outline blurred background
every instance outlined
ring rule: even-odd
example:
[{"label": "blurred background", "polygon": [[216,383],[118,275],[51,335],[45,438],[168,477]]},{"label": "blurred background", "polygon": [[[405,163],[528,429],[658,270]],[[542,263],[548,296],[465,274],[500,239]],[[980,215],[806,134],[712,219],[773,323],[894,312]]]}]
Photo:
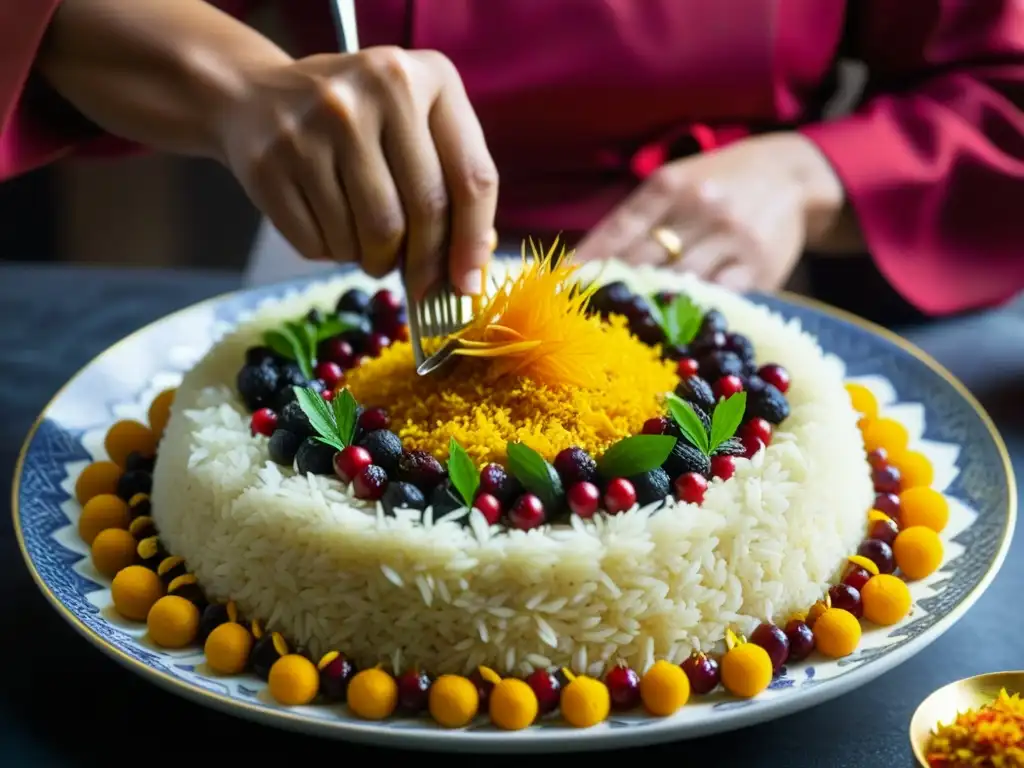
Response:
[{"label": "blurred background", "polygon": [[0,184],[0,260],[156,267],[183,267],[240,270],[244,265],[260,217],[225,168],[212,161],[153,154],[122,159],[82,160],[59,163]]}]

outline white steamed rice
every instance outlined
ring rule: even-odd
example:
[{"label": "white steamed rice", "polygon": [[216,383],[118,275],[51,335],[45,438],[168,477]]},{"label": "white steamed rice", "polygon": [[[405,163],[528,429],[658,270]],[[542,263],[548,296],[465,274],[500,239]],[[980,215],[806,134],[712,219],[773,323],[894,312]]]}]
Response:
[{"label": "white steamed rice", "polygon": [[435,673],[467,671],[482,663],[509,674],[557,664],[595,675],[619,659],[642,670],[659,657],[681,662],[693,648],[711,649],[721,642],[727,627],[746,634],[763,620],[781,621],[819,598],[862,538],[873,493],[856,417],[843,387],[843,367],[798,326],[730,293],[671,272],[607,264],[601,281],[621,279],[642,292],[685,289],[697,303],[723,311],[732,328],[751,337],[760,362],[782,362],[792,374],[791,413],[769,448],[750,461],[742,460],[732,481],[713,481],[701,508],[681,503],[653,514],[649,509],[527,532],[489,528],[477,512],[463,522],[412,511],[388,519],[377,507],[357,500],[334,478],[299,476],[268,461],[267,438],[250,436],[248,415],[232,390],[246,348],[256,342],[262,330],[306,313],[310,306],[330,307],[347,287],[377,288],[381,284],[359,275],[333,279],[265,307],[215,347],[182,381],[160,449],[152,494],[154,520],[168,551],[182,556],[212,599],[234,599],[245,616],[256,617],[315,654],[338,648],[364,666],[386,660],[398,666],[416,663]]}]

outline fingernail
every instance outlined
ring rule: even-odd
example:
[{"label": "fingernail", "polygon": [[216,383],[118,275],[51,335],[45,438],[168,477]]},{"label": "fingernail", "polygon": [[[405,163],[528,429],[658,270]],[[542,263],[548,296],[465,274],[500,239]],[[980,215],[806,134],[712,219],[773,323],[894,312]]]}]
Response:
[{"label": "fingernail", "polygon": [[481,269],[475,268],[465,273],[462,277],[457,287],[463,295],[478,296],[482,291],[483,273]]}]

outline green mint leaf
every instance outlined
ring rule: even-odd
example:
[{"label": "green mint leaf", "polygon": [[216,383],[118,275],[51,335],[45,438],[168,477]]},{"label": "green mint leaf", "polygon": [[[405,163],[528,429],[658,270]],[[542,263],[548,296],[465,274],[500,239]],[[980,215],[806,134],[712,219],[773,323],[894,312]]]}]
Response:
[{"label": "green mint leaf", "polygon": [[336,445],[340,442],[344,448],[344,442],[339,435],[334,412],[331,407],[320,394],[311,388],[304,388],[297,386],[293,387],[298,403],[309,420],[311,425],[322,441],[330,445]]},{"label": "green mint leaf", "polygon": [[479,485],[479,472],[471,457],[455,439],[451,437],[449,447],[449,457],[447,463],[447,467],[452,484],[463,500],[467,507],[472,507]]},{"label": "green mint leaf", "polygon": [[648,297],[648,303],[651,315],[665,333],[667,340],[671,342],[675,337],[676,333],[676,326],[674,314],[666,311],[656,300],[654,296]]},{"label": "green mint leaf", "polygon": [[703,311],[687,296],[679,294],[673,301],[667,313],[674,317],[675,334],[671,338],[676,344],[689,344],[695,339],[703,321]]},{"label": "green mint leaf", "polygon": [[684,400],[673,393],[669,393],[666,398],[669,411],[672,417],[678,425],[684,436],[688,441],[704,453],[710,455],[710,444],[708,434],[703,423],[689,402]]},{"label": "green mint leaf", "polygon": [[339,451],[343,450],[346,446],[339,441],[333,439],[325,438],[319,435],[315,435],[313,438],[329,446],[334,448]]},{"label": "green mint leaf", "polygon": [[318,342],[331,338],[351,329],[360,327],[365,323],[365,319],[359,314],[348,312],[344,312],[326,317],[317,329],[317,338]]},{"label": "green mint leaf", "polygon": [[525,444],[509,442],[507,446],[508,463],[510,471],[526,490],[538,496],[550,514],[557,510],[564,492],[561,481],[553,466],[544,459],[541,455]]},{"label": "green mint leaf", "polygon": [[278,354],[289,359],[297,361],[302,354],[302,347],[299,341],[289,329],[285,328],[281,329],[269,330],[263,333],[263,340],[264,344]]},{"label": "green mint leaf", "polygon": [[733,437],[741,423],[745,410],[747,395],[745,390],[732,395],[727,399],[719,401],[715,407],[712,416],[710,443],[710,452],[712,452],[727,440]]},{"label": "green mint leaf", "polygon": [[335,423],[338,437],[345,447],[352,444],[356,433],[358,404],[349,390],[346,388],[336,393],[332,401]]},{"label": "green mint leaf", "polygon": [[677,439],[668,435],[641,435],[627,437],[610,446],[604,453],[597,464],[600,472],[604,478],[626,477],[647,472],[661,466],[668,457]]}]

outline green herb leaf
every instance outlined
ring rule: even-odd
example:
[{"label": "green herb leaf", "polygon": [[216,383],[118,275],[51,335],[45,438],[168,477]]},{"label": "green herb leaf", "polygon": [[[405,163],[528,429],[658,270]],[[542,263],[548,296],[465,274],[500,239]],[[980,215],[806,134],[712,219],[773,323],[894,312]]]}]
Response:
[{"label": "green herb leaf", "polygon": [[525,444],[509,442],[507,446],[507,450],[509,470],[525,489],[539,497],[550,514],[556,511],[564,492],[561,481],[553,466],[544,459],[541,455]]},{"label": "green herb leaf", "polygon": [[357,425],[358,404],[349,390],[345,388],[340,392],[336,392],[332,402],[337,435],[341,442],[347,447],[353,443]]},{"label": "green herb leaf", "polygon": [[334,412],[320,394],[311,388],[296,387],[292,387],[296,395],[297,401],[321,441],[339,450],[345,449],[346,445],[340,438]]},{"label": "green herb leaf", "polygon": [[712,419],[709,452],[712,452],[728,439],[732,438],[742,421],[745,410],[747,395],[745,390],[732,395],[727,399],[719,401],[713,410]]},{"label": "green herb leaf", "polygon": [[289,359],[297,361],[302,355],[302,345],[299,340],[290,329],[282,328],[264,332],[263,337],[264,344],[278,354],[283,356]]},{"label": "green herb leaf", "polygon": [[691,404],[671,392],[666,398],[667,404],[671,415],[678,425],[684,436],[688,441],[704,453],[710,455],[710,444],[708,434],[700,418],[693,409]]},{"label": "green herb leaf", "polygon": [[351,329],[360,327],[365,321],[361,315],[349,312],[344,312],[326,317],[317,329],[317,336],[318,342],[331,338]]},{"label": "green herb leaf", "polygon": [[304,375],[310,379],[314,377],[313,364],[316,358],[317,346],[317,327],[309,321],[287,322],[284,326],[289,329],[298,341],[302,352],[301,357],[296,361]]},{"label": "green herb leaf", "polygon": [[655,296],[649,296],[648,301],[651,315],[665,333],[666,340],[670,342],[674,340],[677,333],[677,328],[674,314],[666,311],[664,307],[657,302]]},{"label": "green herb leaf", "polygon": [[479,472],[475,464],[469,455],[455,439],[451,437],[449,447],[449,457],[447,463],[447,467],[452,484],[462,498],[467,507],[472,507],[479,485]]},{"label": "green herb leaf", "polygon": [[689,344],[695,339],[703,321],[703,311],[687,296],[679,294],[673,301],[667,313],[674,318],[675,333],[672,338],[676,344]]},{"label": "green herb leaf", "polygon": [[668,457],[677,439],[668,435],[641,435],[627,437],[610,446],[604,453],[598,463],[599,472],[604,478],[626,477],[647,472],[661,466]]}]

